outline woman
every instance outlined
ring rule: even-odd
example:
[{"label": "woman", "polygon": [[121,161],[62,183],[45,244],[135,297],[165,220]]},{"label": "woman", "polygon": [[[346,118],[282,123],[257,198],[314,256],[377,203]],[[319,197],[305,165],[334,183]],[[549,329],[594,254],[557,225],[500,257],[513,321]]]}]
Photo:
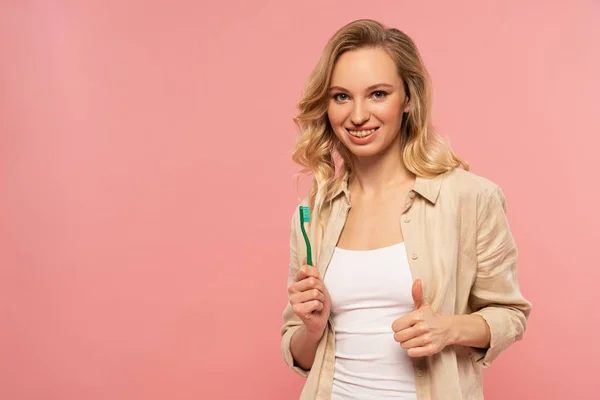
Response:
[{"label": "woman", "polygon": [[412,40],[397,29],[388,29],[373,20],[357,20],[340,29],[329,41],[301,99],[296,120],[301,132],[292,158],[316,178],[309,196],[301,203],[310,207],[309,236],[316,262],[306,266],[307,249],[302,235],[298,210],[292,218],[288,291],[290,301],[283,313],[282,350],[287,365],[307,379],[300,399],[483,399],[481,367],[488,367],[501,352],[523,337],[532,305],[520,294],[517,278],[517,250],[505,215],[506,205],[501,189],[495,183],[469,172],[467,164],[455,155],[445,141],[431,129],[431,99],[427,72]]}]

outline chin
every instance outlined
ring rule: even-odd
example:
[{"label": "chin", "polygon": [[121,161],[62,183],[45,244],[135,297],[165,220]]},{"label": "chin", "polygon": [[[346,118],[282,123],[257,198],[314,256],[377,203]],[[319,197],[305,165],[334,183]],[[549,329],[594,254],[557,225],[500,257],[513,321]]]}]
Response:
[{"label": "chin", "polygon": [[357,146],[351,143],[346,145],[348,149],[355,157],[364,158],[368,158],[376,156],[381,154],[385,151],[383,147],[375,143],[364,146]]}]

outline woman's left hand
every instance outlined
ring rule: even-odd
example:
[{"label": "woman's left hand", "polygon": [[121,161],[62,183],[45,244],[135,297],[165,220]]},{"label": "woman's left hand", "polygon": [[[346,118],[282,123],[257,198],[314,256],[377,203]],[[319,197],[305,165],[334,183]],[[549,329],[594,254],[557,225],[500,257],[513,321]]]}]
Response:
[{"label": "woman's left hand", "polygon": [[394,333],[394,339],[401,344],[402,348],[406,349],[409,357],[421,357],[433,355],[439,352],[448,345],[452,343],[452,316],[445,316],[437,314],[428,303],[424,302],[422,292],[422,284],[420,280],[416,280],[413,285],[412,290],[412,295],[415,305],[415,311],[395,320],[392,325]]}]

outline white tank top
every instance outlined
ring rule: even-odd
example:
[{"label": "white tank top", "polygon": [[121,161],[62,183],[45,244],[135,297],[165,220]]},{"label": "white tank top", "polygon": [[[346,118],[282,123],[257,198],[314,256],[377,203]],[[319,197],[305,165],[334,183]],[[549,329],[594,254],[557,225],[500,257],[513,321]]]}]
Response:
[{"label": "white tank top", "polygon": [[332,302],[331,314],[335,331],[335,365],[331,400],[404,399],[416,400],[416,395],[413,366],[410,358],[400,344],[394,340],[391,326],[394,320],[414,310],[414,304],[411,293],[412,279],[404,243],[369,251],[355,251],[336,248],[325,275],[324,282],[330,294]]}]

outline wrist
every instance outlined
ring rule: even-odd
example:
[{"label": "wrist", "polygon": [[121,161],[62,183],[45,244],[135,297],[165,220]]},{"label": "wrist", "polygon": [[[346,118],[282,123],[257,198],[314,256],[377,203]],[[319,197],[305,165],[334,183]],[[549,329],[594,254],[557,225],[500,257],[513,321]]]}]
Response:
[{"label": "wrist", "polygon": [[319,327],[313,328],[309,328],[309,326],[305,324],[304,323],[303,328],[302,328],[304,332],[303,332],[306,339],[312,342],[319,342],[323,335],[325,330],[325,327],[321,328]]},{"label": "wrist", "polygon": [[446,345],[454,345],[460,343],[460,323],[459,319],[457,315],[445,315],[441,317],[445,320],[446,328]]},{"label": "wrist", "polygon": [[447,345],[460,345],[478,348],[485,348],[489,347],[491,338],[490,329],[484,318],[479,315],[469,314],[462,315],[452,315],[444,316],[447,322]]}]

